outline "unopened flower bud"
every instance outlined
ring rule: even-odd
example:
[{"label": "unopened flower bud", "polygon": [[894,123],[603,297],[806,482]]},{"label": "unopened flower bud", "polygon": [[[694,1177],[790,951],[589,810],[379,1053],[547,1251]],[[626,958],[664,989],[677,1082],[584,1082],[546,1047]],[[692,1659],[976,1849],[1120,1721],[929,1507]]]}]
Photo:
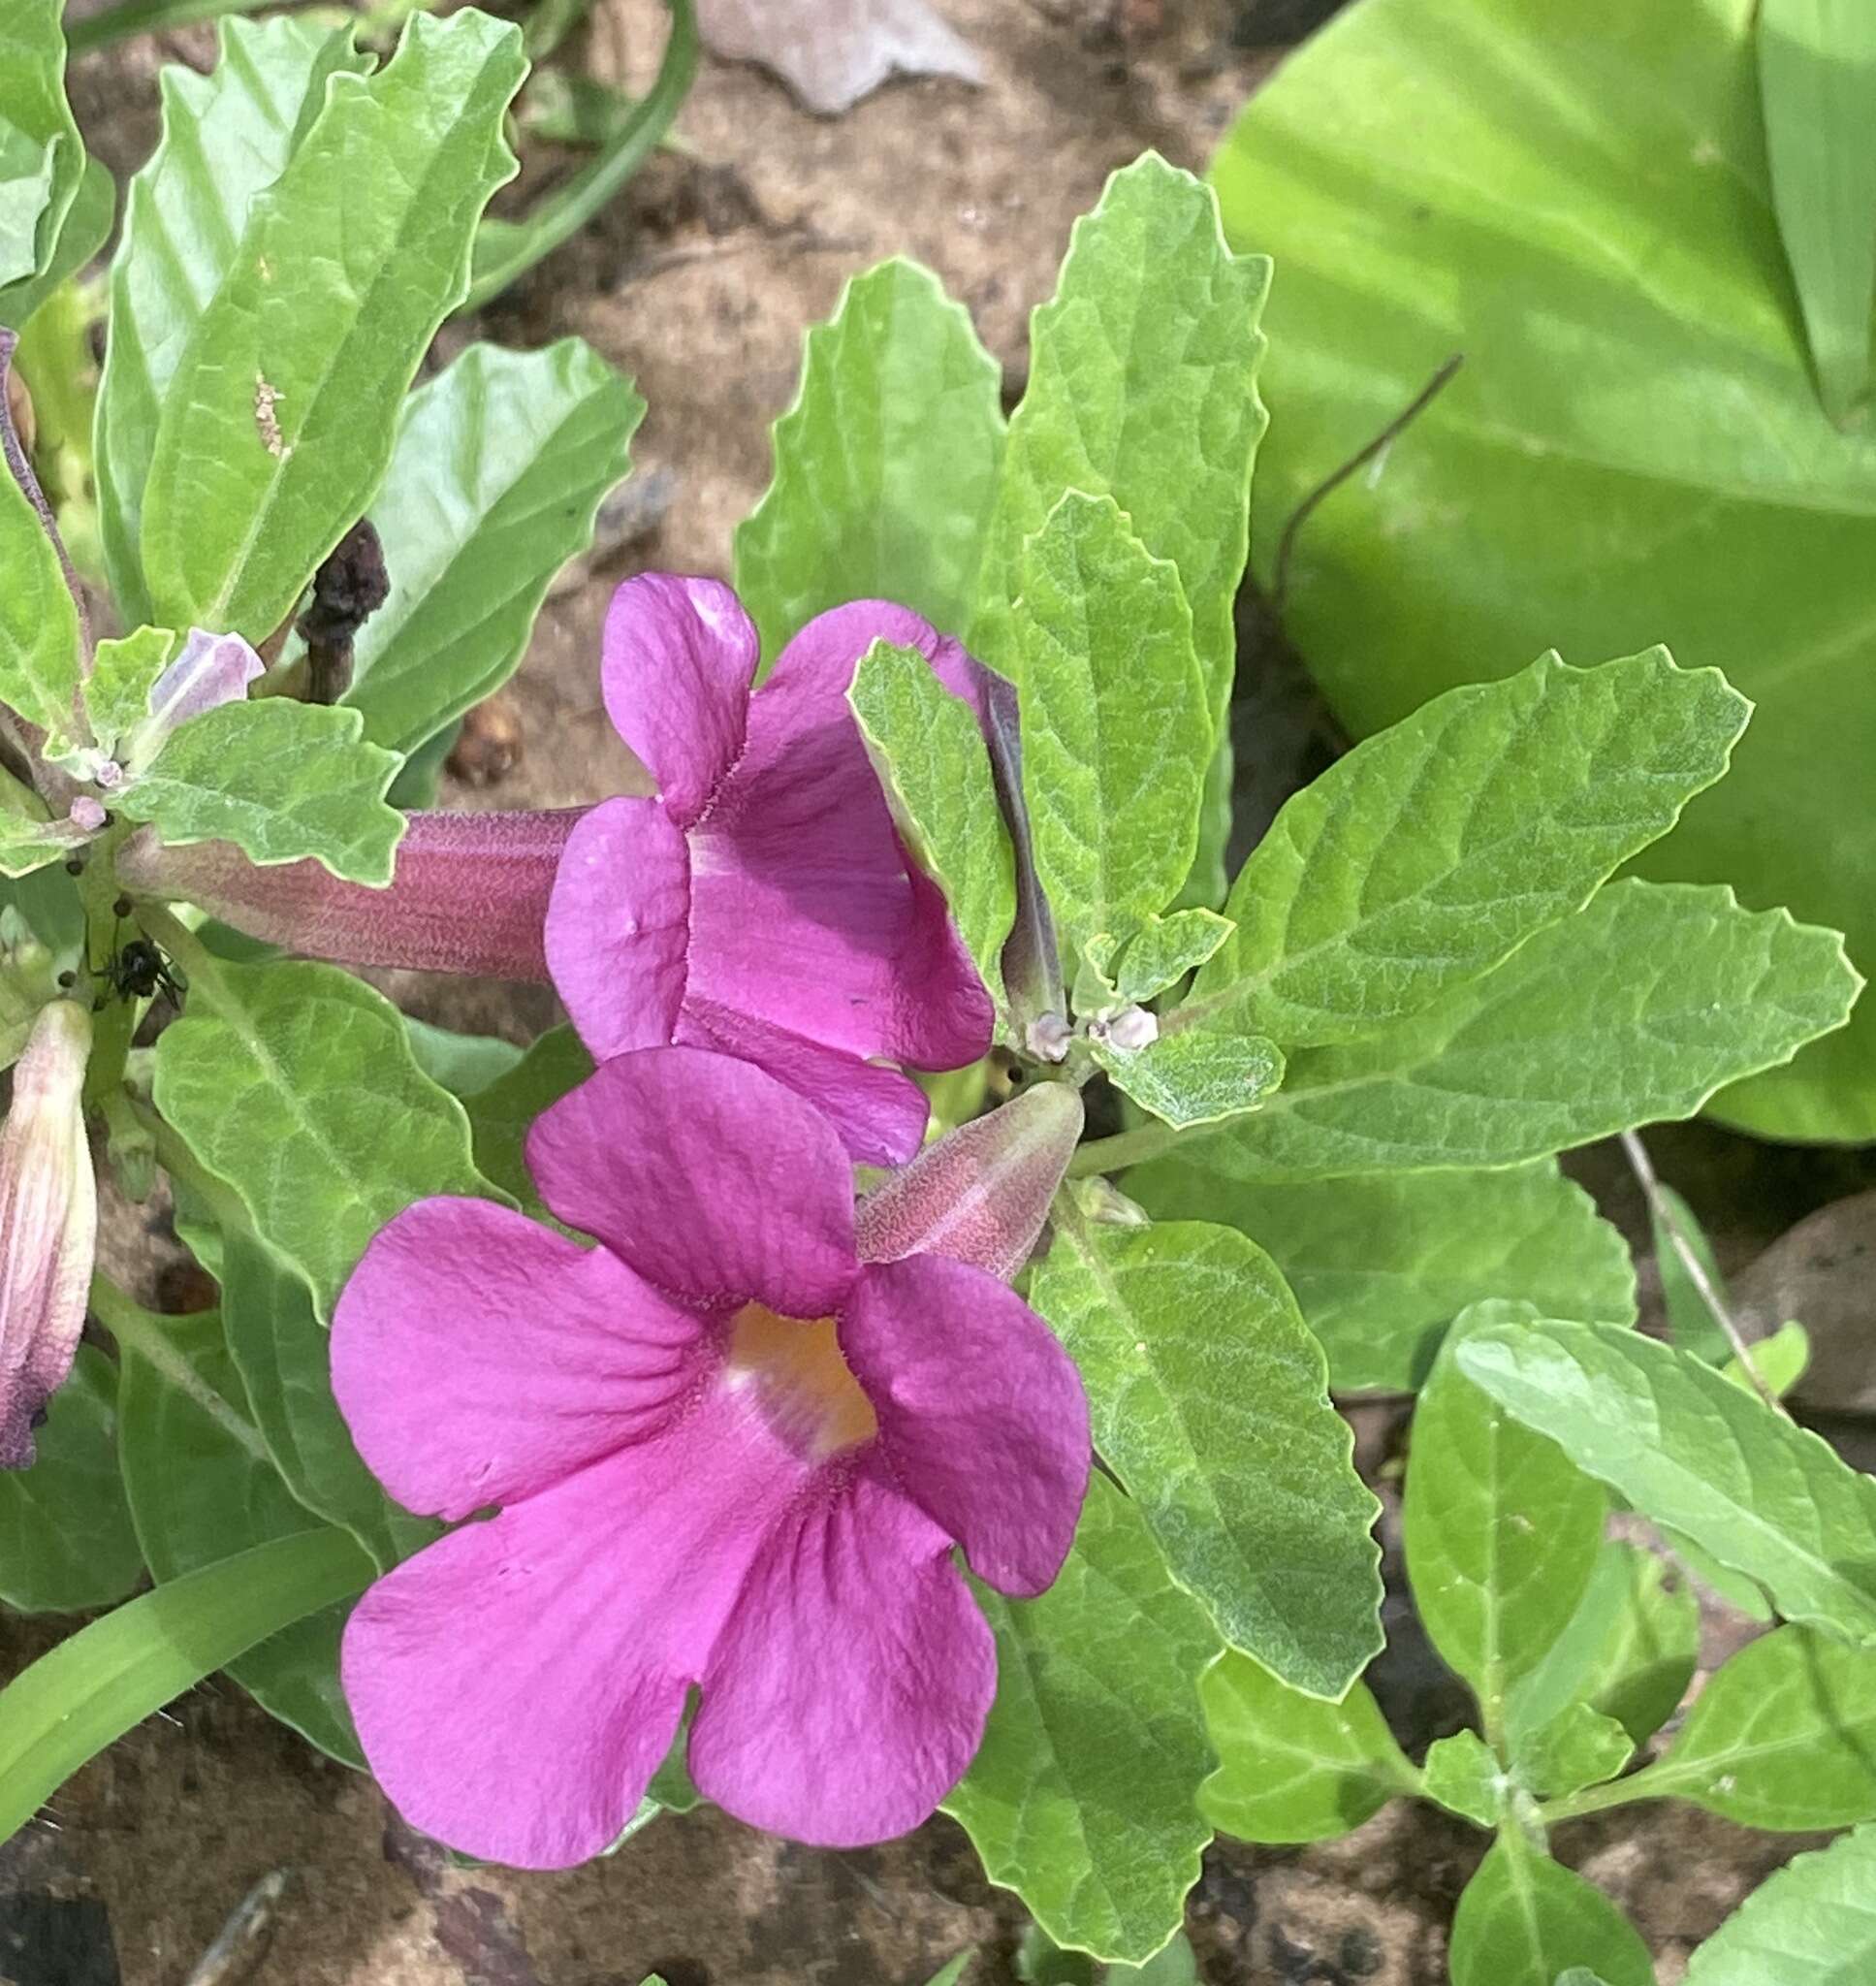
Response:
[{"label": "unopened flower bud", "polygon": [[1019,1272],[1033,1248],[1084,1126],[1080,1094],[1066,1083],[1041,1082],[1007,1105],[938,1139],[861,1202],[857,1215],[858,1247],[863,1262],[895,1262],[915,1253],[942,1255],[982,1268],[1007,1282]]},{"label": "unopened flower bud", "polygon": [[81,1094],[92,1031],[89,1013],[75,1001],[57,1000],[41,1009],[14,1075],[13,1102],[0,1135],[0,1467],[22,1468],[34,1460],[33,1427],[48,1396],[68,1377],[85,1316],[95,1250],[97,1216],[95,1180],[84,1130]]}]

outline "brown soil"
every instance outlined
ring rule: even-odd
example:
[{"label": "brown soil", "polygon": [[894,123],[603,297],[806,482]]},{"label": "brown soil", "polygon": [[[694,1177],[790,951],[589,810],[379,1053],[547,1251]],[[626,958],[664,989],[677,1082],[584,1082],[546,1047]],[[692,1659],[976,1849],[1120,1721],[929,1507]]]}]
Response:
[{"label": "brown soil", "polygon": [[[649,402],[634,488],[669,500],[628,504],[621,541],[549,601],[523,674],[481,726],[444,798],[461,806],[561,805],[620,788],[635,773],[600,710],[594,668],[602,608],[617,579],[647,566],[727,573],[732,530],[767,482],[769,425],[794,394],[802,330],[830,312],[844,277],[894,252],[926,260],[967,304],[1019,394],[1028,310],[1048,292],[1073,218],[1093,205],[1106,173],[1150,146],[1197,167],[1284,42],[1331,10],[1330,0],[938,0],[985,57],[986,85],[898,80],[838,121],[811,118],[761,72],[708,62],[680,124],[686,151],[655,160],[609,215],[488,314],[486,335],[526,346],[576,332],[637,380]],[[958,1829],[940,1819],[906,1841],[862,1854],[822,1854],[761,1839],[713,1811],[659,1822],[612,1859],[556,1877],[454,1869],[400,1828],[370,1783],[319,1758],[221,1681],[150,1721],[79,1776],[41,1821],[0,1849],[0,1980],[30,1986],[635,1986],[650,1971],[682,1986],[919,1986],[959,1949],[980,1947],[975,1986],[1006,1981],[1021,1912],[986,1883]],[[1484,1839],[1459,1822],[1397,1804],[1346,1842],[1309,1850],[1217,1849],[1193,1899],[1192,1935],[1213,1986],[1434,1986],[1445,1977],[1445,1925]],[[1629,1907],[1675,1980],[1687,1949],[1797,1842],[1759,1840],[1690,1810],[1645,1810],[1570,1829],[1557,1844]],[[1832,1160],[1784,1168],[1699,1131],[1678,1139],[1670,1178],[1703,1167],[1717,1204],[1750,1209],[1729,1250],[1741,1259],[1851,1180]],[[127,172],[155,142],[154,71],[162,59],[206,60],[206,30],[146,39],[78,66],[73,94],[95,149]],[[1313,707],[1259,642],[1238,717],[1264,813],[1273,785],[1320,747]],[[525,1039],[552,1017],[544,994],[405,981],[398,992],[433,1019]],[[1456,1722],[1455,1701],[1399,1608],[1387,1696],[1407,1739],[1422,1744]],[[597,74],[638,87],[655,67],[663,13],[653,0],[599,0],[588,51]],[[244,1897],[276,1871],[286,1883],[213,1970],[194,1970]],[[127,1211],[110,1242],[113,1262],[147,1283],[155,1264],[144,1224]],[[11,1673],[55,1638],[45,1624],[0,1620],[0,1674]],[[1398,1416],[1363,1409],[1363,1443],[1380,1457],[1397,1433]],[[1620,1201],[1625,1183],[1606,1167],[1597,1176]]]}]

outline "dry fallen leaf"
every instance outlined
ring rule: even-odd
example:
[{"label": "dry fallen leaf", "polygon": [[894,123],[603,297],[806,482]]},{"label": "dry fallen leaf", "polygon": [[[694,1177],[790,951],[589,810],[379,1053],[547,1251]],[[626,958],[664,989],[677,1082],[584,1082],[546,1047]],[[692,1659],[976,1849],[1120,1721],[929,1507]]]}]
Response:
[{"label": "dry fallen leaf", "polygon": [[922,0],[697,0],[698,25],[706,43],[719,57],[762,63],[783,79],[811,111],[825,114],[840,113],[876,87],[893,72],[950,75],[974,83],[983,80],[979,60],[970,46]]},{"label": "dry fallen leaf", "polygon": [[1764,1336],[1788,1318],[1803,1323],[1811,1338],[1811,1362],[1793,1392],[1795,1398],[1814,1407],[1839,1412],[1876,1412],[1876,1294],[1872,1290],[1872,1269],[1876,1269],[1876,1193],[1875,1189],[1828,1204],[1792,1228],[1732,1282],[1733,1307],[1748,1337]]}]

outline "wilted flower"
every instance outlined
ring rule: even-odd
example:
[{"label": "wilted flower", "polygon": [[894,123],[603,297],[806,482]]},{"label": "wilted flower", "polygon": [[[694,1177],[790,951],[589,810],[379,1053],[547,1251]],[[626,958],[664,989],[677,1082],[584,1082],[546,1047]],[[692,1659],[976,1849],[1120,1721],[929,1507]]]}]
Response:
[{"label": "wilted flower", "polygon": [[657,782],[657,798],[617,798],[592,809],[572,832],[546,920],[548,965],[577,1029],[596,1058],[672,1041],[720,1050],[757,1064],[833,1118],[855,1158],[874,1163],[902,1161],[917,1149],[927,1116],[924,1096],[908,1078],[864,1060],[875,1056],[932,1071],[966,1066],[989,1048],[994,1010],[937,888],[906,851],[844,696],[858,662],[876,638],[919,650],[942,671],[962,664],[964,653],[908,611],[881,601],[857,601],[816,617],[783,651],[761,689],[753,690],[758,634],[734,593],[716,581],[654,574],[627,581],[614,597],[604,635],[601,689],[613,722]]},{"label": "wilted flower", "polygon": [[[830,1125],[794,1094],[746,1062],[668,1047],[615,1059],[536,1123],[527,1156],[545,1201],[563,1222],[599,1238],[590,1251],[485,1201],[430,1199],[404,1211],[377,1236],[339,1300],[332,1339],[334,1387],[361,1452],[400,1503],[456,1521],[498,1505],[398,1567],[365,1594],[344,1634],[343,1682],[371,1768],[411,1823],[468,1852],[526,1867],[564,1867],[605,1848],[634,1811],[698,1685],[687,1765],[700,1791],[747,1822],[821,1844],[857,1844],[900,1834],[927,1816],[973,1756],[996,1684],[994,1641],[951,1555],[955,1540],[979,1577],[1007,1592],[1033,1595],[1053,1581],[1072,1539],[1090,1463],[1086,1404],[1073,1367],[1043,1323],[993,1274],[937,1252],[862,1260],[845,1152]],[[1026,1115],[1013,1179],[1033,1174],[1038,1144],[1065,1165],[1080,1112],[1067,1095]],[[1033,1237],[1052,1184],[1037,1180],[1019,1216]],[[906,1245],[913,1210],[904,1200],[883,1227]]]},{"label": "wilted flower", "polygon": [[97,1219],[95,1180],[83,1124],[81,1090],[92,1032],[88,1011],[71,1000],[56,1000],[41,1009],[14,1073],[12,1105],[0,1133],[0,1467],[25,1468],[36,1457],[32,1431],[46,1401],[69,1374],[85,1316],[95,1250]]}]

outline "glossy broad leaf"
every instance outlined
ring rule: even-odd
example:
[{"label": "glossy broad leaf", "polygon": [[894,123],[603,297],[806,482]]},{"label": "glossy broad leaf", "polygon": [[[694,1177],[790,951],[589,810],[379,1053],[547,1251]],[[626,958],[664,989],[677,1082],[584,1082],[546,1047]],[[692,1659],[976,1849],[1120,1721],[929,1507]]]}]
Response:
[{"label": "glossy broad leaf", "polygon": [[1289,1688],[1247,1656],[1227,1650],[1206,1674],[1200,1688],[1219,1767],[1201,1789],[1200,1809],[1221,1832],[1242,1840],[1270,1843],[1297,1843],[1335,1838],[1364,1823],[1391,1798],[1419,1792],[1419,1776],[1398,1748],[1367,1686],[1357,1681],[1340,1703],[1325,1702]]},{"label": "glossy broad leaf", "polygon": [[1746,913],[1726,888],[1625,881],[1604,887],[1584,912],[1542,930],[1501,966],[1420,1016],[1347,1045],[1301,1051],[1289,1059],[1284,1085],[1255,1115],[1205,1139],[1206,1162],[1224,1175],[1255,1181],[1332,1177],[1397,1168],[1413,1169],[1513,1165],[1643,1122],[1692,1115],[1726,1081],[1786,1059],[1802,1043],[1842,1023],[1861,984],[1834,933],[1794,923],[1784,912]]},{"label": "glossy broad leaf", "polygon": [[937,277],[918,265],[897,257],[849,281],[830,321],[808,331],[798,399],[774,427],[774,480],[735,536],[736,585],[771,657],[814,615],[854,598],[888,598],[916,611],[943,632],[962,634],[969,620],[1003,448],[1001,368],[984,349],[963,305],[946,297]]},{"label": "glossy broad leaf", "polygon": [[588,547],[598,503],[630,470],[629,443],[645,409],[635,389],[579,339],[564,339],[539,352],[520,353],[476,343],[405,401],[384,485],[370,504],[391,582],[390,595],[358,633],[346,704],[364,712],[366,737],[407,754],[501,685],[521,660],[548,587],[564,562]]},{"label": "glossy broad leaf", "polygon": [[435,1194],[489,1195],[491,1190],[471,1163],[468,1123],[461,1105],[417,1068],[397,1010],[383,996],[335,967],[299,963],[215,967],[212,985],[196,975],[185,1013],[163,1033],[155,1051],[154,1094],[157,1106],[207,1168],[238,1194],[263,1240],[307,1278],[324,1318],[369,1240],[391,1216],[417,1199]]},{"label": "glossy broad leaf", "polygon": [[1853,1470],[1815,1433],[1799,1428],[1701,1361],[1632,1332],[1600,1326],[1544,1321],[1478,1334],[1456,1352],[1462,1370],[1517,1421],[1558,1442],[1578,1467],[1607,1484],[1641,1514],[1685,1534],[1725,1568],[1758,1582],[1786,1618],[1825,1627],[1860,1648],[1876,1648],[1876,1480]]},{"label": "glossy broad leaf", "polygon": [[973,651],[999,671],[1018,679],[1025,664],[1012,620],[1025,546],[1065,489],[1113,496],[1151,555],[1173,561],[1192,616],[1193,636],[1216,752],[1194,882],[1206,902],[1224,895],[1223,856],[1229,817],[1228,704],[1237,657],[1232,605],[1247,558],[1250,472],[1268,418],[1256,388],[1264,340],[1258,327],[1270,279],[1269,261],[1226,250],[1212,191],[1151,152],[1111,176],[1097,209],[1076,222],[1055,295],[1032,318],[1030,373],[1023,400],[1011,422],[1006,459],[985,554],[971,636]]},{"label": "glossy broad leaf", "polygon": [[406,820],[384,797],[401,762],[396,753],[365,741],[359,713],[269,696],[255,702],[225,702],[188,721],[165,743],[151,767],[124,788],[116,804],[127,817],[151,823],[168,845],[218,840],[235,844],[258,866],[313,858],[339,878],[374,884],[389,883]]},{"label": "glossy broad leaf", "polygon": [[1174,564],[1150,553],[1113,500],[1069,491],[1026,544],[1016,568],[1022,591],[1012,616],[1011,638],[1020,658],[1024,795],[1029,813],[1037,871],[1065,939],[1077,947],[1098,932],[1124,941],[1173,899],[1190,872],[1198,831],[1199,803],[1215,732],[1193,646],[1193,622]]},{"label": "glossy broad leaf", "polygon": [[[1231,240],[1276,259],[1266,387],[1284,415],[1261,457],[1254,534],[1265,582],[1294,506],[1402,411],[1455,351],[1466,364],[1368,475],[1340,487],[1308,520],[1289,566],[1286,628],[1355,734],[1378,730],[1454,683],[1510,672],[1550,644],[1576,657],[1623,653],[1654,639],[1721,669],[1758,707],[1733,770],[1641,864],[1654,878],[1730,881],[1744,899],[1849,932],[1852,957],[1876,958],[1876,816],[1865,803],[1876,746],[1876,640],[1865,577],[1876,557],[1876,428],[1838,432],[1821,405],[1771,199],[1752,23],[1760,0],[1660,6],[1593,0],[1555,10],[1516,0],[1370,0],[1346,9],[1255,97],[1213,167]],[[1846,1031],[1717,1103],[1723,1115],[1773,1136],[1876,1137],[1876,1007]]]},{"label": "glossy broad leaf", "polygon": [[1032,1276],[1031,1298],[1074,1357],[1089,1393],[1096,1449],[1131,1497],[1178,1583],[1204,1604],[1225,1640],[1308,1695],[1338,1700],[1381,1647],[1379,1550],[1369,1531],[1380,1506],[1352,1469],[1352,1433],[1328,1401],[1322,1358],[1272,1262],[1233,1231],[1192,1223],[1123,1229],[1063,1217],[1047,1258]]},{"label": "glossy broad leaf", "polygon": [[411,1515],[391,1502],[360,1457],[336,1404],[331,1383],[329,1338],[303,1278],[277,1263],[254,1236],[231,1227],[224,1234],[219,1275],[222,1292],[221,1317],[228,1350],[272,1463],[296,1499],[315,1515],[351,1531],[384,1572],[438,1535],[434,1522]]},{"label": "glossy broad leaf", "polygon": [[1415,1391],[1424,1381],[1451,1319],[1472,1303],[1495,1297],[1531,1303],[1539,1313],[1626,1324],[1636,1315],[1634,1265],[1620,1232],[1598,1216],[1593,1200],[1549,1161],[1493,1171],[1396,1172],[1288,1184],[1252,1185],[1209,1170],[1201,1154],[1176,1152],[1128,1173],[1127,1193],[1160,1219],[1205,1218],[1223,1222],[1249,1235],[1276,1261],[1307,1322],[1327,1352],[1332,1390]]},{"label": "glossy broad leaf", "polygon": [[96,414],[95,456],[103,541],[113,593],[129,621],[151,616],[142,558],[143,508],[159,421],[190,335],[236,261],[249,203],[279,176],[296,143],[323,103],[327,79],[338,71],[366,70],[370,60],[352,47],[352,30],[285,16],[257,23],[231,16],[220,23],[219,61],[207,78],[177,63],[162,70],[163,138],[154,154],[131,181],[122,240],[111,262],[109,339]]},{"label": "glossy broad leaf", "polygon": [[50,1396],[46,1423],[35,1432],[37,1457],[29,1468],[0,1472],[0,1602],[25,1613],[93,1610],[116,1604],[137,1587],[144,1568],[118,1474],[115,1435],[116,1370],[95,1347],[80,1345],[70,1378]]},{"label": "glossy broad leaf", "polygon": [[983,735],[970,704],[949,692],[918,652],[875,641],[856,670],[846,697],[901,826],[921,864],[944,891],[953,920],[992,996],[1002,1005],[1002,952],[1015,918],[1014,854],[999,802]]},{"label": "glossy broad leaf", "polygon": [[[293,1497],[246,1415],[246,1400],[221,1339],[219,1320],[213,1312],[163,1320],[176,1361],[191,1378],[186,1388],[130,1347],[124,1351],[119,1443],[125,1490],[143,1554],[160,1586],[254,1547],[319,1528],[319,1520]],[[361,1769],[364,1763],[338,1683],[336,1643],[350,1605],[341,1602],[309,1615],[227,1664],[230,1673],[270,1711],[330,1755]],[[365,1551],[348,1537],[363,1586],[375,1568]]]},{"label": "glossy broad leaf", "polygon": [[1800,1855],[1768,1877],[1689,1958],[1683,1986],[1858,1986],[1876,1972],[1876,1829],[1864,1827],[1817,1851]]},{"label": "glossy broad leaf", "polygon": [[1509,681],[1455,689],[1346,754],[1286,804],[1240,872],[1225,909],[1237,932],[1203,969],[1175,1025],[1211,1032],[1266,1034],[1289,1049],[1360,1038],[1425,1009],[1500,963],[1536,931],[1580,909],[1621,862],[1669,830],[1688,799],[1721,776],[1750,709],[1715,670],[1683,671],[1659,648],[1599,668],[1575,669],[1547,655]]},{"label": "glossy broad leaf", "polygon": [[1197,1680],[1219,1650],[1205,1614],[1171,1584],[1157,1549],[1129,1501],[1096,1474],[1073,1550],[1056,1584],[1037,1600],[1011,1602],[979,1587],[979,1596],[998,1637],[1000,1685],[981,1749],[943,1806],[969,1832],[992,1880],[1013,1889],[1055,1942],[1130,1964],[1148,1960],[1176,1932],[1211,1829],[1198,1812],[1198,1787],[1215,1763],[1198,1702]]},{"label": "glossy broad leaf", "polygon": [[1609,1986],[1655,1986],[1655,1970],[1644,1944],[1614,1904],[1593,1885],[1530,1844],[1514,1828],[1504,1830],[1461,1895],[1452,1925],[1449,1957],[1451,1986],[1545,1986],[1571,1967],[1585,1966]]},{"label": "glossy broad leaf", "polygon": [[1474,1687],[1488,1735],[1502,1732],[1511,1684],[1540,1661],[1577,1609],[1599,1555],[1607,1510],[1607,1496],[1554,1443],[1523,1427],[1473,1383],[1462,1366],[1464,1345],[1479,1332],[1495,1329],[1507,1337],[1531,1327],[1529,1307],[1489,1301],[1473,1306],[1455,1322],[1415,1408],[1403,1510],[1406,1562],[1419,1616],[1437,1651]]},{"label": "glossy broad leaf", "polygon": [[1836,1827],[1876,1818],[1876,1680],[1868,1654],[1810,1630],[1787,1625],[1746,1645],[1725,1662],[1701,1691],[1669,1753],[1634,1781],[1636,1796],[1681,1798],[1747,1826],[1785,1831]]},{"label": "glossy broad leaf", "polygon": [[1583,1702],[1571,1702],[1547,1721],[1520,1732],[1511,1748],[1511,1766],[1520,1785],[1542,1797],[1563,1797],[1614,1778],[1632,1759],[1637,1746],[1621,1722]]},{"label": "glossy broad leaf", "polygon": [[324,104],[277,179],[250,201],[238,252],[188,337],[164,402],[151,461],[143,531],[144,566],[156,620],[266,639],[290,610],[320,561],[370,501],[390,461],[400,401],[437,327],[467,289],[469,245],[484,204],[515,168],[501,135],[502,117],[525,71],[518,29],[468,8],[444,19],[414,14],[391,63],[369,79],[341,73],[329,77]]},{"label": "glossy broad leaf", "polygon": [[1508,1722],[1513,1745],[1553,1723],[1576,1703],[1616,1720],[1637,1746],[1645,1743],[1678,1707],[1694,1676],[1700,1650],[1700,1608],[1691,1585],[1660,1554],[1620,1539],[1605,1540],[1577,1609],[1540,1662],[1519,1680],[1508,1702]]},{"label": "glossy broad leaf", "polygon": [[1841,425],[1869,386],[1872,306],[1876,304],[1876,147],[1868,142],[1876,123],[1876,16],[1854,0],[1762,0],[1755,29],[1772,202],[1802,310],[1824,407]]},{"label": "glossy broad leaf", "polygon": [[0,1690],[0,1840],[14,1834],[74,1771],[156,1711],[269,1636],[361,1590],[370,1578],[369,1560],[345,1534],[326,1528],[304,1531],[239,1554],[125,1604],[58,1645]]}]

